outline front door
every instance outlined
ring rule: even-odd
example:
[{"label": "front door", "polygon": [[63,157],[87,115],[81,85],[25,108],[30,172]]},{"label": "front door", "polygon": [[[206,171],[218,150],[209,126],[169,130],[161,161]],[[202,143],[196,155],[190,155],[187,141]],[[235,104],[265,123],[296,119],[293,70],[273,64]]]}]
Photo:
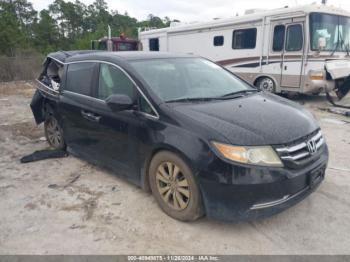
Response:
[{"label": "front door", "polygon": [[118,67],[107,63],[99,63],[98,75],[92,97],[96,100],[95,104],[85,112],[85,118],[91,122],[89,129],[89,138],[94,141],[93,150],[95,151],[89,154],[98,164],[114,170],[117,174],[122,175],[137,183],[140,181],[139,172],[143,163],[140,157],[144,142],[145,141],[141,141],[142,134],[147,134],[147,119],[142,115],[135,113],[134,109],[119,111],[113,111],[105,102],[108,97],[112,95],[127,95],[135,102],[139,94],[131,79]]},{"label": "front door", "polygon": [[299,22],[300,23],[295,23],[287,24],[285,28],[285,34],[284,49],[282,61],[281,66],[281,87],[294,88],[299,88],[300,86],[301,77],[303,61],[304,42],[303,23]]},{"label": "front door", "polygon": [[144,115],[135,113],[134,109],[117,112],[113,111],[105,102],[106,98],[113,94],[122,94],[127,95],[134,100],[136,100],[137,94],[136,89],[132,81],[125,75],[123,71],[113,65],[101,63],[82,62],[68,65],[66,83],[62,92],[59,107],[59,112],[61,116],[63,125],[63,130],[67,145],[72,153],[77,155],[94,164],[112,169],[118,174],[123,175],[137,183],[140,181],[140,166],[144,163],[140,160],[143,142],[139,139],[147,133],[147,119]]}]

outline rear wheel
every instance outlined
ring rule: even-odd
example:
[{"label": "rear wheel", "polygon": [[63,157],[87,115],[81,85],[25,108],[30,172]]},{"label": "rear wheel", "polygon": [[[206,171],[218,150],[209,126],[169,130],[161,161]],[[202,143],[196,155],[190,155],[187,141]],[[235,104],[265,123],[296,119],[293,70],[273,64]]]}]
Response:
[{"label": "rear wheel", "polygon": [[175,154],[170,152],[165,151],[156,154],[152,159],[149,170],[149,180],[152,193],[163,211],[170,216],[176,219],[184,221],[193,221],[203,215],[203,211],[200,192],[191,170],[182,159]]},{"label": "rear wheel", "polygon": [[275,91],[275,84],[273,80],[271,78],[267,77],[263,77],[258,79],[255,85],[259,90],[274,93]]},{"label": "rear wheel", "polygon": [[51,114],[49,114],[46,119],[44,123],[45,135],[48,142],[53,148],[58,149],[60,150],[65,149],[65,141],[64,141],[62,128],[60,127],[59,123],[55,117]]}]

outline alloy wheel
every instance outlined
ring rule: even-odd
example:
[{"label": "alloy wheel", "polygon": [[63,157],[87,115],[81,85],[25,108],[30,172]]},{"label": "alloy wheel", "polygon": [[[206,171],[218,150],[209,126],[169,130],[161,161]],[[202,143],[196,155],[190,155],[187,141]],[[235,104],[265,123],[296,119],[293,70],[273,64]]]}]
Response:
[{"label": "alloy wheel", "polygon": [[191,194],[188,182],[180,169],[176,164],[169,162],[165,162],[160,164],[157,170],[156,177],[156,182],[158,190],[164,202],[170,207],[176,210],[180,211],[186,209],[190,200]]},{"label": "alloy wheel", "polygon": [[47,138],[49,141],[49,142],[53,147],[58,148],[61,146],[62,138],[61,130],[57,121],[54,117],[50,117],[47,123],[46,128],[47,134]]}]

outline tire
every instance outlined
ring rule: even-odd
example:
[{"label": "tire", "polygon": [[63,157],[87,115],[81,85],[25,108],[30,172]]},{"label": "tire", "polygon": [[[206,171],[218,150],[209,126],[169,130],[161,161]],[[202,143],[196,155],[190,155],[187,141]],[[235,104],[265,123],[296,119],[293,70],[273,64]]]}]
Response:
[{"label": "tire", "polygon": [[[174,153],[166,151],[163,151],[156,154],[151,161],[149,169],[149,182],[152,193],[162,210],[171,217],[183,221],[194,221],[203,215],[203,210],[201,196],[198,186],[191,170],[183,160]],[[169,176],[169,174],[173,174],[173,176]]]},{"label": "tire", "polygon": [[58,150],[63,150],[67,147],[66,146],[63,135],[63,131],[58,121],[53,115],[54,114],[49,113],[46,118],[44,124],[45,137],[50,146]]},{"label": "tire", "polygon": [[276,89],[275,83],[274,82],[271,78],[267,77],[263,77],[258,79],[255,85],[259,90],[267,92],[275,93]]}]

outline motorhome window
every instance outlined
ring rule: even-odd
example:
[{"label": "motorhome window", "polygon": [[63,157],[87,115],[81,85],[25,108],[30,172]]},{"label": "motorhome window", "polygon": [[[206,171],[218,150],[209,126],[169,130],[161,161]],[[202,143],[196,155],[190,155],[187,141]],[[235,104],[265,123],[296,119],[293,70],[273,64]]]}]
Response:
[{"label": "motorhome window", "polygon": [[65,89],[69,91],[84,95],[91,96],[91,86],[94,68],[96,64],[94,63],[87,62],[83,63],[78,63],[70,64],[68,67],[67,73],[67,77]]},{"label": "motorhome window", "polygon": [[[320,13],[311,13],[310,16],[310,40],[311,50],[316,51],[320,49],[323,51],[343,51],[343,52],[347,51],[350,40],[350,17],[347,17],[335,15]],[[320,48],[320,42],[323,42],[325,46]]]},{"label": "motorhome window", "polygon": [[159,51],[159,39],[157,38],[151,38],[153,39],[149,39],[149,50],[152,51]]},{"label": "motorhome window", "polygon": [[299,51],[302,49],[303,43],[303,37],[302,26],[299,24],[294,24],[296,25],[291,25],[287,27],[286,40],[286,48],[285,46],[286,51]]},{"label": "motorhome window", "polygon": [[273,51],[282,51],[283,49],[284,44],[285,30],[285,26],[283,25],[278,25],[274,27],[273,42],[273,48],[272,46]]},{"label": "motorhome window", "polygon": [[233,35],[232,48],[235,49],[254,49],[256,45],[256,41],[257,29],[255,28],[252,28],[248,29],[233,30]]},{"label": "motorhome window", "polygon": [[222,36],[215,36],[213,42],[214,46],[223,46],[224,42],[224,37]]}]

